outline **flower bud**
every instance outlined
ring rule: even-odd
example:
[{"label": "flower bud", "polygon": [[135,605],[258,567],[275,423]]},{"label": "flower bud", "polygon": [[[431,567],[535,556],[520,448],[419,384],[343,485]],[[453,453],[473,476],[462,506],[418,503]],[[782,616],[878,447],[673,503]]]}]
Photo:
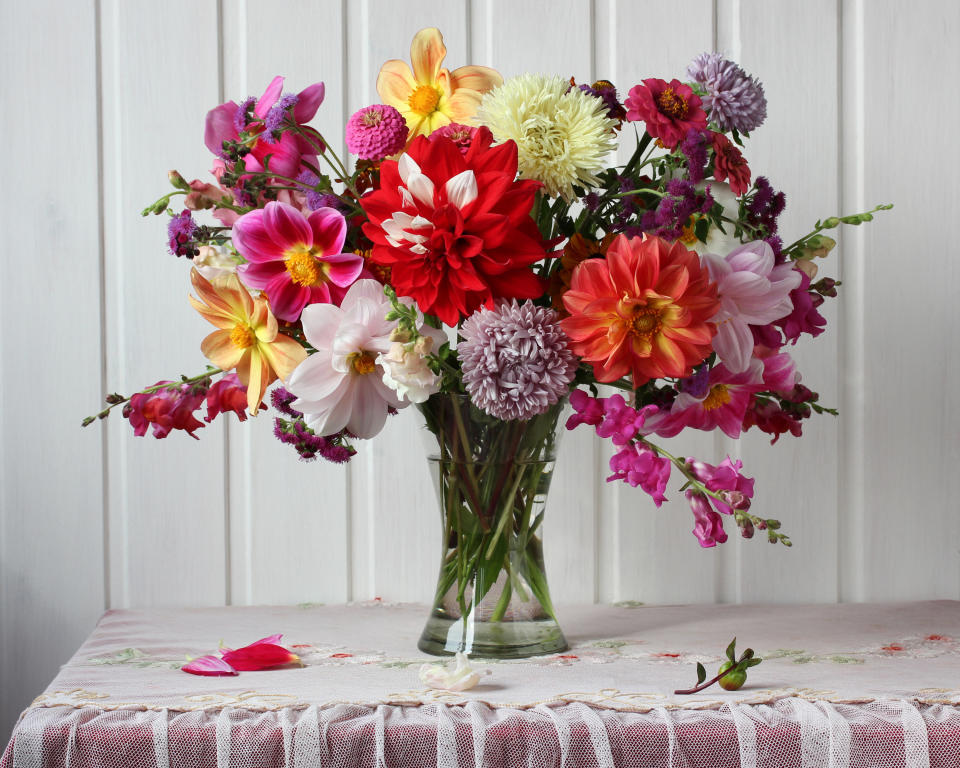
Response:
[{"label": "flower bud", "polygon": [[840,220],[838,217],[831,217],[822,222],[822,227],[826,229],[835,228],[839,226]]},{"label": "flower bud", "polygon": [[190,186],[178,171],[174,170],[168,171],[168,179],[173,187],[179,190],[188,191]]},{"label": "flower bud", "polygon": [[734,490],[723,491],[722,495],[726,504],[734,509],[741,510],[746,510],[750,508],[751,504],[751,500],[743,492]]},{"label": "flower bud", "polygon": [[754,534],[754,525],[749,519],[745,519],[740,526],[741,536],[746,539],[752,538]]}]

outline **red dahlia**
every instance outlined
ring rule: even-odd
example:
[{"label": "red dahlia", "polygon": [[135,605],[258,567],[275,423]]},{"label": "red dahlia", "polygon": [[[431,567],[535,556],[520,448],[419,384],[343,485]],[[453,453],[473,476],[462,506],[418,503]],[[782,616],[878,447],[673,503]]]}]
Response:
[{"label": "red dahlia", "polygon": [[512,140],[492,148],[492,135],[487,128],[479,128],[465,156],[454,141],[440,136],[429,138],[418,136],[398,161],[385,160],[381,165],[380,189],[360,199],[369,220],[362,229],[374,244],[370,261],[390,268],[390,282],[399,295],[411,297],[423,312],[434,315],[451,327],[483,306],[492,308],[496,299],[533,298],[543,295],[546,283],[534,274],[530,266],[545,257],[543,242],[530,214],[539,182],[528,180],[517,181],[517,148]]}]

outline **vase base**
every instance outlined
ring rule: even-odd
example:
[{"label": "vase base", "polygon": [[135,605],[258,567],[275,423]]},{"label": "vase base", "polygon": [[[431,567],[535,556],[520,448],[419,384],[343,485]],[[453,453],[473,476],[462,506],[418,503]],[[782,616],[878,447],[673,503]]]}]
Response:
[{"label": "vase base", "polygon": [[[492,622],[455,619],[434,611],[428,620],[418,643],[418,648],[425,653],[440,656],[452,656],[459,651],[476,658],[514,659],[562,652],[568,648],[566,640],[557,622],[549,617],[531,620],[516,620]],[[466,638],[464,631],[466,623]]]}]

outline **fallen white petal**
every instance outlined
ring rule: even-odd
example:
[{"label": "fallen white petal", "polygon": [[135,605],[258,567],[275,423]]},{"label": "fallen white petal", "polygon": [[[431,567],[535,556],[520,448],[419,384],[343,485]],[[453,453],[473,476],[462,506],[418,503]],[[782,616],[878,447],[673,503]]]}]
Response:
[{"label": "fallen white petal", "polygon": [[419,677],[424,684],[431,688],[456,692],[468,690],[476,685],[482,676],[490,674],[490,670],[475,670],[469,664],[469,660],[465,654],[458,651],[453,669],[449,670],[445,664],[425,664],[421,666]]}]

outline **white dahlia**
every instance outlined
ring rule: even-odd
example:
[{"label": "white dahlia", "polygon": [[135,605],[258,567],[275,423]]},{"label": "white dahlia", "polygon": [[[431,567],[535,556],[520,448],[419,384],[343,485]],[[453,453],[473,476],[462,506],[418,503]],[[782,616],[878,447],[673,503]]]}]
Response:
[{"label": "white dahlia", "polygon": [[517,144],[520,177],[541,181],[549,195],[562,197],[568,201],[576,199],[573,184],[589,187],[598,184],[596,173],[604,168],[606,156],[616,148],[614,132],[615,121],[609,117],[603,100],[571,86],[560,77],[535,74],[523,74],[508,80],[484,96],[477,114],[477,123],[488,126],[497,142],[512,140]]}]

